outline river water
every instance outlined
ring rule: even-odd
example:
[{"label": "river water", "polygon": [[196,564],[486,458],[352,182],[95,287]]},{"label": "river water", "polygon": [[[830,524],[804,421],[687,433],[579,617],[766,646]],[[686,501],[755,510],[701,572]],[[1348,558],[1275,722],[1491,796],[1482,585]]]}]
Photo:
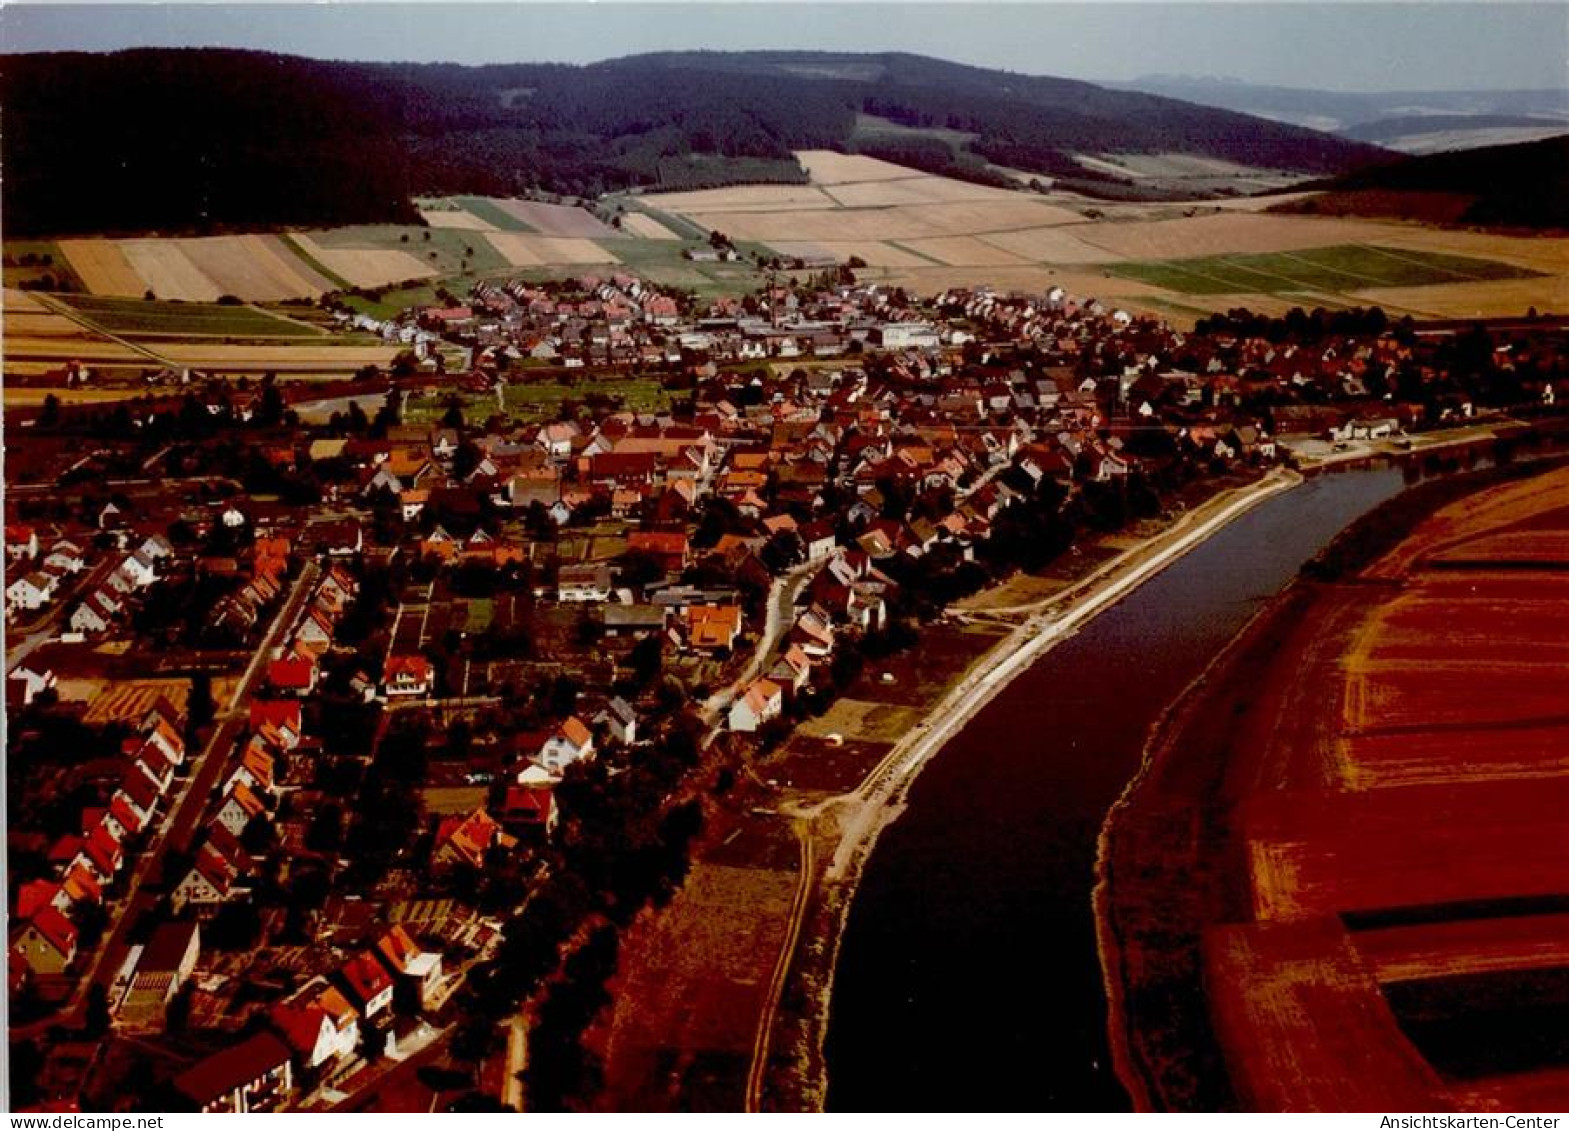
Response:
[{"label": "river water", "polygon": [[1265,502],[1222,530],[1037,661],[994,699],[923,769],[910,791],[906,814],[884,831],[868,863],[851,909],[836,971],[827,1044],[830,1110],[1126,1110],[1130,1104],[1112,1069],[1091,899],[1097,839],[1105,816],[1136,771],[1150,726],[1242,626],[1345,526],[1406,486],[1399,468],[1379,468],[1323,475]]}]

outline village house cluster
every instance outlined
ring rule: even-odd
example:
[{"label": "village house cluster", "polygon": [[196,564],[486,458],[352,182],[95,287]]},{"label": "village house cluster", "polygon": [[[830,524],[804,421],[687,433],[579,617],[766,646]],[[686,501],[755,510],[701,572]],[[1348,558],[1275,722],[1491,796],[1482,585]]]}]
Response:
[{"label": "village house cluster", "polygon": [[[15,442],[24,480],[7,501],[8,706],[13,736],[11,987],[19,1026],[77,1023],[101,1041],[174,1035],[157,1076],[194,1109],[236,1111],[325,1104],[372,1086],[389,1064],[451,1034],[451,999],[542,879],[589,766],[633,773],[682,716],[696,721],[707,745],[763,744],[834,688],[835,658],[944,594],[951,579],[1007,572],[1023,516],[1103,505],[1169,477],[1235,472],[1488,411],[1442,363],[1444,343],[1388,328],[1291,340],[1224,326],[1192,334],[1072,296],[954,289],[928,299],[830,278],[703,306],[622,274],[559,285],[479,283],[466,305],[424,309],[371,328],[414,346],[425,365],[375,384],[370,411],[317,424],[256,425],[261,394],[202,384],[166,411],[195,411],[212,436],[185,442],[181,475],[82,475],[79,456]],[[657,411],[601,403],[534,418],[497,411],[506,388],[579,370],[656,372],[670,396]],[[1564,345],[1548,342],[1490,358],[1517,378],[1516,403],[1551,405]],[[433,389],[452,401],[441,419],[404,419],[409,400]],[[175,446],[144,452],[133,433],[86,458],[123,446],[141,467]],[[461,349],[469,365],[440,373],[431,359]]]}]

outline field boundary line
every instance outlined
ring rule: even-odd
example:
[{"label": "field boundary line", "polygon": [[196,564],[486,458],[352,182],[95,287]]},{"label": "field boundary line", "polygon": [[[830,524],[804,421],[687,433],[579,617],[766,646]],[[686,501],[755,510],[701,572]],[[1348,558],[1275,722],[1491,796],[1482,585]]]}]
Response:
[{"label": "field boundary line", "polygon": [[[1276,254],[1319,271],[1355,280],[1364,287],[1378,287],[1396,285],[1387,281],[1338,267],[1322,264],[1293,252],[1281,252]],[[1295,280],[1305,287],[1311,285],[1300,280]],[[1281,276],[1288,278],[1292,276]]]},{"label": "field boundary line", "polygon": [[[1522,278],[1531,276],[1505,276],[1494,278],[1469,274],[1447,266],[1442,267],[1403,255],[1375,245],[1352,245],[1403,263],[1426,267],[1431,270],[1440,270],[1467,281],[1480,282],[1498,281],[1498,278]],[[1504,264],[1514,270],[1524,270],[1513,265]]]},{"label": "field boundary line", "polygon": [[917,257],[930,265],[945,268],[954,266],[936,259],[932,256],[894,240],[878,241],[892,248]]},{"label": "field boundary line", "polygon": [[166,368],[177,369],[183,368],[149,348],[139,343],[127,340],[108,330],[90,321],[87,317],[67,303],[43,292],[34,292],[34,297],[43,302],[56,312],[89,330],[153,361]]}]

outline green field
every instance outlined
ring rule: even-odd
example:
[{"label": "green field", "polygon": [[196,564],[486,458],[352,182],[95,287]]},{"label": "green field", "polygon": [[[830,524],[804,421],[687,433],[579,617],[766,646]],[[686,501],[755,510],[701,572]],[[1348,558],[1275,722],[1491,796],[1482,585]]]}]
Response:
[{"label": "green field", "polygon": [[324,331],[314,326],[276,316],[254,307],[116,298],[70,294],[56,297],[104,330],[116,334],[142,336],[184,336],[258,339],[273,338],[320,338]]},{"label": "green field", "polygon": [[1293,252],[1222,255],[1185,259],[1107,264],[1108,273],[1144,282],[1170,290],[1195,294],[1326,292],[1352,292],[1372,288],[1434,285],[1537,276],[1536,272],[1492,261],[1429,252],[1358,245],[1343,245]]}]

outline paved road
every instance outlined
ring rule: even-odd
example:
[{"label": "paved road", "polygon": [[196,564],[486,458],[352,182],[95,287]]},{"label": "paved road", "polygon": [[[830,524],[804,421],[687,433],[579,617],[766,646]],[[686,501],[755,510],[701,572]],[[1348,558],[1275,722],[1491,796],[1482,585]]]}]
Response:
[{"label": "paved road", "polygon": [[744,687],[766,671],[773,661],[783,637],[794,624],[792,615],[797,597],[826,561],[807,561],[795,567],[782,577],[776,579],[770,587],[764,631],[746,667],[733,683],[712,695],[704,705],[703,714],[707,722],[715,722],[730,705]]},{"label": "paved road", "polygon": [[206,746],[192,761],[184,790],[169,808],[134,862],[122,896],[110,906],[110,927],[88,966],[80,972],[75,992],[60,1011],[25,1028],[12,1030],[15,1037],[43,1031],[54,1025],[78,1025],[85,1010],[89,988],[96,982],[108,990],[130,950],[129,935],[134,924],[158,903],[158,895],[146,889],[150,879],[161,876],[162,865],[169,852],[187,850],[240,737],[249,724],[249,700],[263,661],[301,612],[321,570],[312,561],[303,567],[285,602],[260,643]]}]

